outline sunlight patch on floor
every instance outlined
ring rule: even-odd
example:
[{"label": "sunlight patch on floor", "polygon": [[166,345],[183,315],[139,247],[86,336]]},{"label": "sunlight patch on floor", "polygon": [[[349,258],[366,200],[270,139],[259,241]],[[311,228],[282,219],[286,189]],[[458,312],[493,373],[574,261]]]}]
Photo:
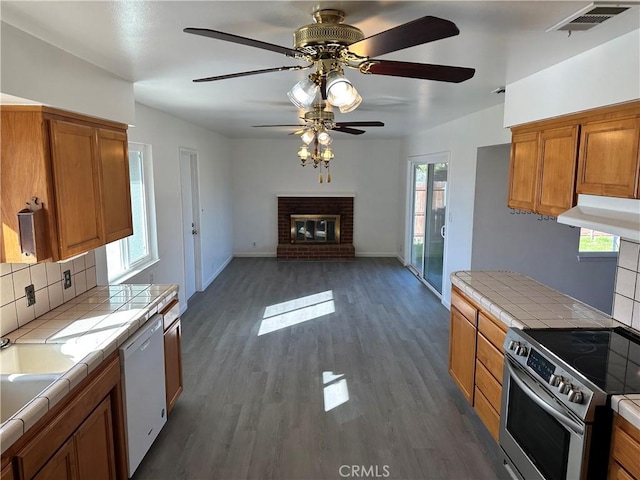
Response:
[{"label": "sunlight patch on floor", "polygon": [[258,336],[266,334],[324,316],[335,312],[335,307],[333,299],[333,292],[331,290],[303,297],[266,307],[261,324],[259,329]]},{"label": "sunlight patch on floor", "polygon": [[332,372],[326,371],[322,373],[323,381],[324,411],[327,412],[345,403],[349,400],[349,395],[347,383],[347,380],[343,378],[345,374],[335,374]]}]

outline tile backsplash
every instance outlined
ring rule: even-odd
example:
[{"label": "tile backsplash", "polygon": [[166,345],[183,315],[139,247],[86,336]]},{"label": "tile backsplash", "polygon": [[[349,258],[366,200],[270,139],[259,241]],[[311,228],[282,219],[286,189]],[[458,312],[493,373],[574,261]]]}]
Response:
[{"label": "tile backsplash", "polygon": [[[38,317],[96,286],[95,253],[92,251],[80,257],[63,263],[52,263],[46,262],[35,264],[0,264],[0,335],[4,335],[28,323]],[[25,287],[34,284],[36,303],[27,307]],[[71,288],[64,289],[63,274],[67,270],[71,270]]]},{"label": "tile backsplash", "polygon": [[613,310],[613,317],[618,321],[630,326],[636,330],[640,330],[640,244],[629,240],[621,239],[620,249],[617,266]]}]

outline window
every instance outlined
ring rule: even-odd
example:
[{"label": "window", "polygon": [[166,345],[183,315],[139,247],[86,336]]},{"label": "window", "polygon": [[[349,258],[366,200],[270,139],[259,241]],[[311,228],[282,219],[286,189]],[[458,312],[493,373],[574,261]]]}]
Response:
[{"label": "window", "polygon": [[108,276],[110,283],[118,283],[130,278],[157,261],[157,254],[155,228],[155,217],[150,146],[136,143],[128,143],[133,230],[133,235],[106,245]]},{"label": "window", "polygon": [[620,240],[618,236],[585,228],[581,228],[580,233],[579,252],[618,252]]},{"label": "window", "polygon": [[586,228],[581,228],[578,253],[578,261],[582,262],[603,261],[616,261],[619,249],[620,241],[619,237],[608,233]]}]

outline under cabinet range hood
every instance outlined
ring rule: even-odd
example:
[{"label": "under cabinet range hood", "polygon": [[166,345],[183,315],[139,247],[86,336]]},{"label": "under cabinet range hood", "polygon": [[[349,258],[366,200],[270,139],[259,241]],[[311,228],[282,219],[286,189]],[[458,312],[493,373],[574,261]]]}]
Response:
[{"label": "under cabinet range hood", "polygon": [[619,236],[640,243],[640,200],[609,197],[589,195],[579,195],[577,206],[557,216],[558,223],[587,228]]}]

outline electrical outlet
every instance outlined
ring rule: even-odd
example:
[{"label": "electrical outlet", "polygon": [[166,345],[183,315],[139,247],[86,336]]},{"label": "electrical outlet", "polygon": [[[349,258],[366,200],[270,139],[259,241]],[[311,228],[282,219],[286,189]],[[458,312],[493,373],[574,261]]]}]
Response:
[{"label": "electrical outlet", "polygon": [[27,307],[29,307],[35,304],[36,303],[36,299],[34,285],[32,284],[25,287],[26,300],[27,302]]},{"label": "electrical outlet", "polygon": [[64,289],[67,289],[71,287],[72,285],[71,275],[71,271],[69,270],[67,270],[63,272],[64,280]]}]

